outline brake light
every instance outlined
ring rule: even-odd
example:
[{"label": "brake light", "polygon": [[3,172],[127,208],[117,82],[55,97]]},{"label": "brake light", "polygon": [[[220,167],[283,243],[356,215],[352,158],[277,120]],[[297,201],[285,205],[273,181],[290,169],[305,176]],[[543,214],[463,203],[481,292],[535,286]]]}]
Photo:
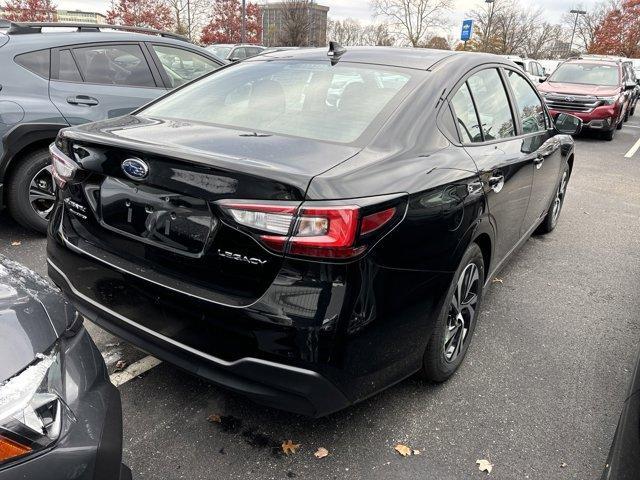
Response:
[{"label": "brake light", "polygon": [[316,257],[335,258],[347,258],[357,255],[365,250],[366,246],[354,247],[359,219],[359,206],[341,206],[339,207],[329,207],[315,208],[301,207],[295,231],[289,240],[289,252],[293,254]]},{"label": "brake light", "polygon": [[385,226],[396,216],[397,208],[393,207],[363,216],[361,207],[354,205],[334,205],[310,206],[308,202],[300,207],[286,205],[231,202],[221,202],[221,207],[239,224],[260,232],[255,235],[264,245],[273,250],[299,256],[342,259],[354,257],[364,252],[368,246],[361,239]]},{"label": "brake light", "polygon": [[52,174],[59,188],[64,188],[67,182],[73,178],[78,168],[77,164],[63,153],[59,148],[52,144],[49,148],[52,164]]}]

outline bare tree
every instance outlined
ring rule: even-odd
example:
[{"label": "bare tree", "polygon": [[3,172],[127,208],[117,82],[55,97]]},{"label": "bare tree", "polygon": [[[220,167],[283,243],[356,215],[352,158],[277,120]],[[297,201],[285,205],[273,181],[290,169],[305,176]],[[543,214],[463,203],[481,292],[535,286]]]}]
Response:
[{"label": "bare tree", "polygon": [[371,24],[365,27],[363,34],[363,45],[386,46],[391,46],[395,44],[395,38],[390,32],[388,23],[376,23],[375,24]]},{"label": "bare tree", "polygon": [[576,25],[576,15],[568,12],[563,15],[562,20],[565,29],[568,33],[567,43],[569,42],[570,34],[575,24],[576,27],[576,29],[573,47],[579,51],[585,51],[594,43],[595,39],[596,29],[602,22],[609,11],[620,7],[622,0],[603,0],[590,7],[580,5],[576,7],[588,13],[579,16]]},{"label": "bare tree", "polygon": [[348,18],[343,20],[336,20],[330,19],[328,23],[328,38],[345,46],[353,46],[365,44],[364,39],[364,31],[365,29],[360,22],[351,18]]},{"label": "bare tree", "polygon": [[470,15],[474,20],[477,31],[481,32],[474,44],[475,49],[500,54],[527,54],[534,43],[541,43],[536,47],[539,51],[541,46],[546,44],[549,39],[543,29],[545,25],[544,13],[541,7],[536,8],[523,8],[517,0],[495,0],[492,5],[487,4],[481,9],[472,11]]},{"label": "bare tree", "polygon": [[164,0],[171,10],[174,18],[174,30],[178,33],[186,36],[192,41],[199,36],[199,33],[206,22],[209,11],[212,3],[208,0]]},{"label": "bare tree", "polygon": [[394,39],[389,30],[389,26],[384,23],[377,23],[364,25],[357,20],[350,18],[342,20],[330,19],[328,23],[328,30],[327,35],[329,40],[336,41],[344,46],[358,46],[362,45],[373,46],[390,46],[394,44]]},{"label": "bare tree", "polygon": [[435,30],[442,29],[449,24],[448,16],[453,4],[453,0],[371,0],[371,8],[376,17],[385,19],[400,39],[415,47],[424,42]]},{"label": "bare tree", "polygon": [[285,46],[309,46],[311,41],[310,36],[310,32],[313,22],[311,7],[313,0],[285,0],[282,2],[282,26],[279,41],[280,45]]}]

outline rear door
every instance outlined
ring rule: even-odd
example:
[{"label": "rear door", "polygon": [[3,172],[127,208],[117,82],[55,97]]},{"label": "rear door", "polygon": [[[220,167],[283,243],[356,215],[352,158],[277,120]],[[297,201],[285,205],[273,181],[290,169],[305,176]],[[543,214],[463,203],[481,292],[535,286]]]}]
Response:
[{"label": "rear door", "polygon": [[525,232],[545,213],[549,206],[556,189],[562,164],[562,158],[559,139],[538,95],[534,89],[521,74],[514,70],[504,69],[513,98],[516,115],[522,134],[521,152],[533,161],[534,167],[533,185],[529,205],[523,227]]},{"label": "rear door", "polygon": [[496,232],[494,254],[499,261],[503,259],[519,241],[522,235],[522,228],[530,197],[533,174],[533,166],[530,158],[522,152],[522,139],[517,138],[517,124],[513,115],[503,78],[498,68],[487,68],[474,73],[468,77],[451,98],[451,103],[457,119],[457,125],[464,147],[477,165]]},{"label": "rear door", "polygon": [[124,115],[156,98],[166,91],[160,76],[144,46],[136,42],[124,42],[122,43],[100,43],[59,48],[52,51],[52,72],[49,90],[51,100],[70,124],[75,125]]}]

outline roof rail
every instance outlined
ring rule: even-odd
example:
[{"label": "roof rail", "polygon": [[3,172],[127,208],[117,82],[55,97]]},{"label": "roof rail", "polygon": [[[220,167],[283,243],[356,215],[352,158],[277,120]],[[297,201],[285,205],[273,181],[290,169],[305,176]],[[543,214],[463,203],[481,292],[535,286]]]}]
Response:
[{"label": "roof rail", "polygon": [[616,55],[610,55],[588,54],[582,54],[577,58],[582,59],[587,59],[605,61],[621,62],[623,63],[629,61],[628,58]]},{"label": "roof rail", "polygon": [[75,28],[77,32],[99,32],[105,29],[124,31],[156,35],[168,38],[189,42],[189,38],[170,32],[157,30],[149,28],[133,26],[102,24],[65,22],[10,22],[10,26],[6,34],[12,35],[42,33],[42,28]]}]

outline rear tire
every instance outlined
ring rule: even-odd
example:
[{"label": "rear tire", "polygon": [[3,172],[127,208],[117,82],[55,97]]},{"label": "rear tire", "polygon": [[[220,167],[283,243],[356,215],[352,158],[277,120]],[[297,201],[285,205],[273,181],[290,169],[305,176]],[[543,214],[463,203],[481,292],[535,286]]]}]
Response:
[{"label": "rear tire", "polygon": [[623,119],[616,125],[616,129],[618,130],[621,130],[623,126],[624,121],[626,121],[623,116]]},{"label": "rear tire", "polygon": [[7,197],[9,212],[16,221],[23,226],[39,233],[46,234],[50,216],[55,202],[56,185],[51,174],[51,164],[48,150],[41,149],[30,153],[16,160],[18,165],[9,178],[7,189]]},{"label": "rear tire", "polygon": [[428,381],[437,382],[444,382],[458,369],[464,358],[473,335],[482,300],[485,275],[482,251],[477,244],[473,243],[466,251],[458,268],[446,296],[444,304],[426,348],[423,358],[423,367],[420,375]]},{"label": "rear tire", "polygon": [[568,165],[565,165],[560,182],[543,221],[536,230],[535,234],[547,234],[554,230],[556,226],[561,213],[566,193],[566,190],[570,176],[570,170]]}]

